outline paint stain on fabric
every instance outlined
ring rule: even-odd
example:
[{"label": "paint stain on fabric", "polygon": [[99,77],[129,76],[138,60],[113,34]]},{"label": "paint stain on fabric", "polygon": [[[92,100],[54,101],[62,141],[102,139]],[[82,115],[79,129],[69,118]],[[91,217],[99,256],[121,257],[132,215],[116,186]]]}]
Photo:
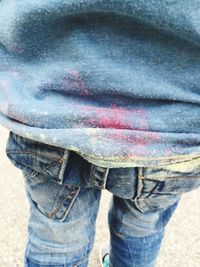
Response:
[{"label": "paint stain on fabric", "polygon": [[[101,107],[97,107],[86,105],[82,106],[82,111],[88,114],[87,121],[91,126],[98,128],[112,128],[120,130],[113,133],[112,132],[106,133],[107,137],[112,141],[113,139],[125,145],[130,144],[129,148],[134,151],[134,155],[127,151],[125,157],[141,156],[145,156],[149,154],[148,145],[162,141],[159,133],[149,131],[148,116],[148,112],[144,109],[135,109],[120,107],[113,103],[109,108]],[[123,131],[119,131],[121,130],[129,130],[138,131],[138,134],[132,135],[125,135]],[[98,132],[93,133],[93,137],[99,140]],[[149,153],[155,154],[158,152],[153,150]]]},{"label": "paint stain on fabric", "polygon": [[72,70],[68,70],[67,75],[64,76],[63,81],[65,88],[68,89],[78,90],[79,94],[85,96],[89,95],[89,92],[85,85],[84,80],[82,79],[80,74],[78,70],[74,69],[70,69]]},{"label": "paint stain on fabric", "polygon": [[112,106],[107,108],[101,107],[96,107],[87,105],[83,105],[82,107],[83,113],[88,113],[88,116],[87,121],[90,125],[94,127],[105,128],[126,129],[137,130],[135,129],[146,131],[148,130],[147,116],[147,112],[145,110],[135,109],[128,109],[121,107],[117,107],[116,105],[112,105]]}]

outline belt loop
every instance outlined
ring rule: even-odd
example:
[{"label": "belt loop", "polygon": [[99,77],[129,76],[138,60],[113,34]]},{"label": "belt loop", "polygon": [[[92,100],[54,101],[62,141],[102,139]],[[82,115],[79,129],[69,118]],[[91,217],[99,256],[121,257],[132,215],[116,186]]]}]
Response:
[{"label": "belt loop", "polygon": [[99,189],[104,189],[106,188],[106,184],[109,171],[109,168],[102,167],[97,165],[91,164],[91,170],[90,174],[91,178],[93,181],[92,183],[94,187],[98,188]]},{"label": "belt loop", "polygon": [[70,150],[66,149],[65,148],[63,156],[61,160],[62,160],[62,164],[59,172],[58,179],[57,183],[61,185],[62,185],[64,176],[64,174],[68,161],[70,153]]}]

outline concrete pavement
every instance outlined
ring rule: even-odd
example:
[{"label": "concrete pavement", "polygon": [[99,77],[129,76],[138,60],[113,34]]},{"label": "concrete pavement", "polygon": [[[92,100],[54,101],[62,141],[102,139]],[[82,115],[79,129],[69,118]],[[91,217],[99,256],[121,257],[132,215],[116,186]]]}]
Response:
[{"label": "concrete pavement", "polygon": [[[28,201],[27,201],[24,190],[24,184],[21,172],[10,163],[6,156],[5,151],[6,142],[8,134],[7,130],[0,126],[0,192],[1,196],[0,201],[0,209],[1,213],[0,220],[0,267],[23,267],[23,255],[27,238],[27,226],[29,211]],[[200,188],[183,196],[179,205],[167,227],[165,236],[159,256],[157,267],[200,267]],[[102,242],[106,242],[108,240],[107,217],[107,213],[109,202],[111,195],[107,192],[103,192],[99,214],[98,216],[96,240],[94,248],[91,254],[90,267],[99,267],[98,258],[98,249]]]}]

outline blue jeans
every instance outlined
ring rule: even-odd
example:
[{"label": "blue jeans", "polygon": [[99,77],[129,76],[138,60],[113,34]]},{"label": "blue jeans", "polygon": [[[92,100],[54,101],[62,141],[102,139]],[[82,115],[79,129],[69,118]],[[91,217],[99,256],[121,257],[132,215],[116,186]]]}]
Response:
[{"label": "blue jeans", "polygon": [[10,132],[6,151],[9,158],[14,165],[22,170],[25,183],[26,194],[30,205],[30,214],[28,224],[28,240],[24,257],[26,267],[41,267],[45,266],[58,267],[88,267],[88,258],[93,245],[95,233],[95,224],[102,190],[106,189],[113,194],[108,215],[108,219],[110,234],[110,267],[152,267],[156,265],[156,261],[164,234],[165,228],[178,204],[182,193],[188,192],[200,187],[200,157],[180,163],[162,165],[151,167],[114,168],[104,168],[88,162],[75,152],[41,143],[33,140],[27,139]]}]

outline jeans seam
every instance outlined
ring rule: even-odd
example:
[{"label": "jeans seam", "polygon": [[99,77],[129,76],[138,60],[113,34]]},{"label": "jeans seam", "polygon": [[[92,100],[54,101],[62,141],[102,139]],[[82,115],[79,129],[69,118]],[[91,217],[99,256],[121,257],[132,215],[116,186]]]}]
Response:
[{"label": "jeans seam", "polygon": [[53,166],[58,164],[62,162],[62,159],[59,160],[54,162],[50,164],[45,167],[46,170]]},{"label": "jeans seam", "polygon": [[[43,170],[45,175],[48,176],[49,176],[49,173],[47,171],[50,167],[55,166],[61,163],[62,162],[64,161],[59,160],[55,162],[54,162],[43,168],[41,169]],[[59,179],[59,175],[57,174],[58,175],[54,175],[57,179],[56,178],[56,182],[60,184]],[[58,173],[59,173],[62,166],[61,166]]]},{"label": "jeans seam", "polygon": [[72,197],[69,205],[67,209],[66,209],[64,214],[62,218],[57,221],[64,221],[69,212],[70,211],[73,204],[80,191],[80,188],[78,189],[74,192],[73,193],[73,197]]},{"label": "jeans seam", "polygon": [[137,182],[136,191],[136,195],[135,199],[139,199],[140,196],[138,195],[141,195],[142,188],[143,186],[141,182],[142,182],[141,176],[142,178],[143,176],[143,167],[138,167],[138,172],[136,178],[137,176]]},{"label": "jeans seam", "polygon": [[138,202],[141,198],[139,197],[141,197],[142,187],[143,187],[142,183],[142,179],[144,172],[144,168],[142,167],[137,167],[137,174],[136,176],[137,178],[136,193],[135,197],[132,199],[132,203],[133,201],[135,205],[138,210],[143,213],[146,212],[141,208],[140,207],[140,206]]},{"label": "jeans seam", "polygon": [[[48,217],[51,219],[61,208],[66,199],[70,196],[71,193],[72,195],[70,204],[74,202],[73,200],[74,200],[77,195],[78,192],[79,192],[80,188],[78,191],[77,193],[77,189],[76,191],[70,191],[72,192],[67,191],[67,192],[63,198],[60,204],[55,210],[48,214]],[[66,214],[66,213],[71,207],[71,205],[69,205],[66,210],[64,214]]]},{"label": "jeans seam", "polygon": [[[27,256],[27,259],[33,263],[39,265],[37,264],[41,264],[45,266],[46,266],[50,266],[48,265],[52,263],[47,263],[48,264],[46,265],[46,263],[43,263],[33,260],[35,259],[29,258]],[[88,257],[87,256],[85,257],[84,258],[74,265],[73,266],[73,267],[77,267],[81,265],[85,260],[87,260]],[[60,265],[65,265],[65,263],[60,263]],[[53,266],[56,264],[51,265]]]},{"label": "jeans seam", "polygon": [[31,178],[35,177],[36,176],[38,172],[35,170],[32,172],[30,172],[32,173],[26,176],[25,174],[24,176],[27,181]]},{"label": "jeans seam", "polygon": [[[92,180],[92,186],[99,189],[106,189],[106,186],[108,175],[110,168],[108,168],[97,166],[93,164],[91,164],[90,167],[90,176]],[[101,177],[103,182],[101,186],[96,186],[95,181],[95,168],[97,167],[102,168],[104,171],[103,176]]]},{"label": "jeans seam", "polygon": [[69,159],[69,158],[71,151],[67,149],[65,150],[64,151],[61,162],[62,164],[59,170],[58,174],[58,178],[57,183],[60,183],[58,184],[62,185],[64,177],[65,170],[67,166]]},{"label": "jeans seam", "polygon": [[75,265],[72,267],[77,267],[81,265],[86,259],[88,259],[87,255],[86,257],[85,257]]},{"label": "jeans seam", "polygon": [[110,228],[113,233],[117,236],[122,239],[126,239],[124,238],[126,237],[121,234],[115,231],[111,225],[110,224]]}]

